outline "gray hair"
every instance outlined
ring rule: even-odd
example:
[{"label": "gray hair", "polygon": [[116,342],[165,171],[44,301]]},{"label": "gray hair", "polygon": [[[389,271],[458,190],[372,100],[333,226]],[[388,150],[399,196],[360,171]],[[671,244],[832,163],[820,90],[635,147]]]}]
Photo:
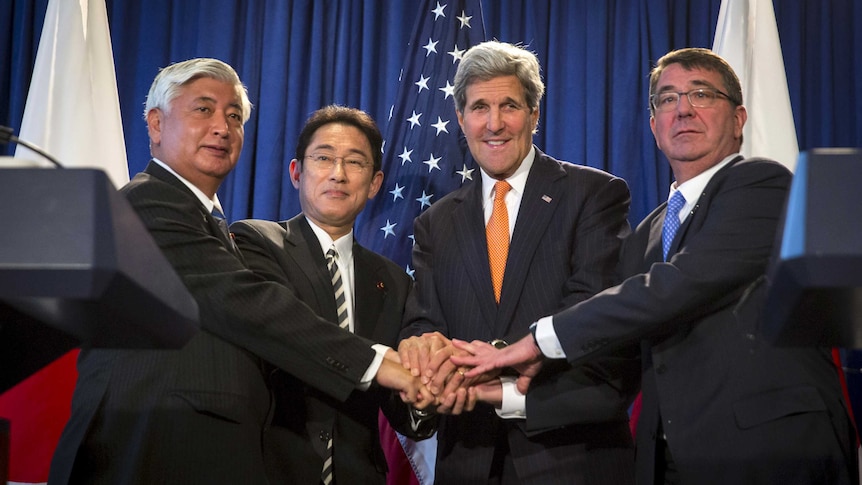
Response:
[{"label": "gray hair", "polygon": [[179,94],[182,86],[199,78],[209,78],[234,85],[241,97],[243,124],[250,118],[252,106],[248,98],[247,89],[243,84],[235,70],[229,65],[219,60],[210,58],[196,58],[172,64],[160,70],[152,84],[145,102],[144,117],[145,121],[150,110],[158,108],[168,113],[170,104]]},{"label": "gray hair", "polygon": [[541,79],[539,62],[535,54],[520,46],[497,41],[488,41],[476,45],[469,49],[463,56],[459,64],[454,80],[454,96],[456,112],[463,113],[466,102],[466,91],[468,86],[477,81],[487,81],[497,77],[514,75],[518,78],[525,91],[526,102],[532,111],[536,111],[543,96],[545,87]]}]

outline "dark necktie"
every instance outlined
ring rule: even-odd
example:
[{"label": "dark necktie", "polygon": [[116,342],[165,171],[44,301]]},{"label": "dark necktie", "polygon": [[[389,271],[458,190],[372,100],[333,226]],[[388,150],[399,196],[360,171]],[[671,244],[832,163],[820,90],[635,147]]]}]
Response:
[{"label": "dark necktie", "polygon": [[671,197],[668,202],[666,213],[663,225],[662,234],[663,257],[666,262],[668,253],[672,242],[680,226],[679,213],[686,202],[685,198],[680,191],[676,191]]},{"label": "dark necktie", "polygon": [[214,206],[210,214],[217,220],[218,226],[222,233],[227,239],[230,245],[230,249],[233,250],[234,248],[234,244],[233,240],[230,235],[229,227],[224,214],[215,206]]}]

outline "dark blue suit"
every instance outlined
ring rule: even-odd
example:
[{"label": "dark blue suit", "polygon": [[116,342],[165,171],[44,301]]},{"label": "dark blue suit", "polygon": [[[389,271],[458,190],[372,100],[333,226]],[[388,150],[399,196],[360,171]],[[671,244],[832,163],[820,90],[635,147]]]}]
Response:
[{"label": "dark blue suit", "polygon": [[762,338],[759,327],[764,301],[764,277],[791,176],[787,169],[772,161],[738,158],[719,170],[709,182],[672,242],[667,263],[662,262],[661,235],[666,203],[654,210],[627,240],[622,251],[621,268],[627,279],[620,285],[554,316],[554,328],[571,364],[584,364],[618,347],[643,342],[643,403],[637,434],[638,484],[653,484],[657,455],[657,441],[664,433],[683,484],[799,484],[856,483],[854,435],[828,348],[776,348]]},{"label": "dark blue suit", "polygon": [[[413,261],[417,286],[408,301],[402,338],[436,330],[451,338],[488,341],[500,338],[512,342],[527,334],[532,321],[584,300],[614,283],[614,272],[621,240],[630,231],[626,219],[630,198],[626,182],[602,171],[558,161],[538,151],[527,180],[510,245],[499,307],[495,301],[490,277],[480,181],[473,182],[441,199],[416,219]],[[628,426],[627,409],[637,391],[639,363],[636,348],[627,357],[620,356],[574,370],[564,363],[537,378],[545,387],[527,395],[527,420],[501,420],[490,406],[481,404],[472,413],[440,419],[436,477],[438,483],[485,483],[490,475],[495,447],[508,446],[514,461],[516,480],[521,483],[627,484],[633,482],[633,445]]]}]

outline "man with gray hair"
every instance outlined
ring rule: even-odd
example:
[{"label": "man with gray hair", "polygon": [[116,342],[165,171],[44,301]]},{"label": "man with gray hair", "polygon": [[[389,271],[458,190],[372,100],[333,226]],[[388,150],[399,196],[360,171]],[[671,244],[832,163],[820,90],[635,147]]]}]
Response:
[{"label": "man with gray hair", "polygon": [[584,300],[615,283],[614,272],[621,241],[629,231],[627,216],[630,198],[626,182],[600,170],[555,160],[532,145],[544,88],[536,55],[518,46],[492,41],[473,46],[461,59],[454,81],[456,113],[471,153],[481,169],[479,179],[442,198],[415,220],[413,260],[417,286],[408,300],[399,352],[404,365],[427,382],[429,389],[440,397],[436,412],[458,414],[473,408],[473,412],[442,417],[439,422],[436,483],[601,484],[633,484],[634,449],[626,412],[637,391],[639,362],[635,348],[579,369],[564,364],[540,377],[548,384],[539,392],[517,393],[513,377],[503,374],[485,382],[464,380],[463,373],[447,359],[455,352],[449,339],[480,340],[502,347],[529,333],[529,325],[542,315]]},{"label": "man with gray hair", "polygon": [[63,433],[52,462],[49,483],[157,484],[270,483],[265,473],[263,443],[272,414],[272,399],[263,370],[265,361],[309,383],[335,399],[344,400],[355,390],[366,390],[374,383],[400,391],[402,399],[422,408],[432,400],[429,392],[398,363],[398,355],[391,349],[342,330],[316,314],[286,287],[266,280],[247,269],[228,231],[216,192],[220,184],[237,163],[251,109],[245,88],[231,66],[214,59],[192,59],[163,68],[154,81],[147,99],[145,113],[153,161],[121,190],[199,305],[201,330],[180,350],[82,350],[78,361],[79,377],[73,398],[71,417]]}]

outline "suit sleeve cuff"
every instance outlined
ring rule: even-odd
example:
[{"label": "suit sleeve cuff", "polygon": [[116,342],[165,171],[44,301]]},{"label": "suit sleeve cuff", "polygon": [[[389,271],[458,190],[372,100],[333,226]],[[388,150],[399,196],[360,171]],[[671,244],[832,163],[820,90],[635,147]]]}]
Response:
[{"label": "suit sleeve cuff", "polygon": [[357,386],[357,389],[364,391],[368,390],[382,364],[385,354],[390,348],[382,344],[375,344],[371,346],[375,352],[375,356],[367,369],[363,375],[360,382]]},{"label": "suit sleeve cuff", "polygon": [[537,345],[545,357],[553,359],[565,359],[566,355],[556,334],[553,323],[553,316],[540,318],[536,323],[534,337]]}]

